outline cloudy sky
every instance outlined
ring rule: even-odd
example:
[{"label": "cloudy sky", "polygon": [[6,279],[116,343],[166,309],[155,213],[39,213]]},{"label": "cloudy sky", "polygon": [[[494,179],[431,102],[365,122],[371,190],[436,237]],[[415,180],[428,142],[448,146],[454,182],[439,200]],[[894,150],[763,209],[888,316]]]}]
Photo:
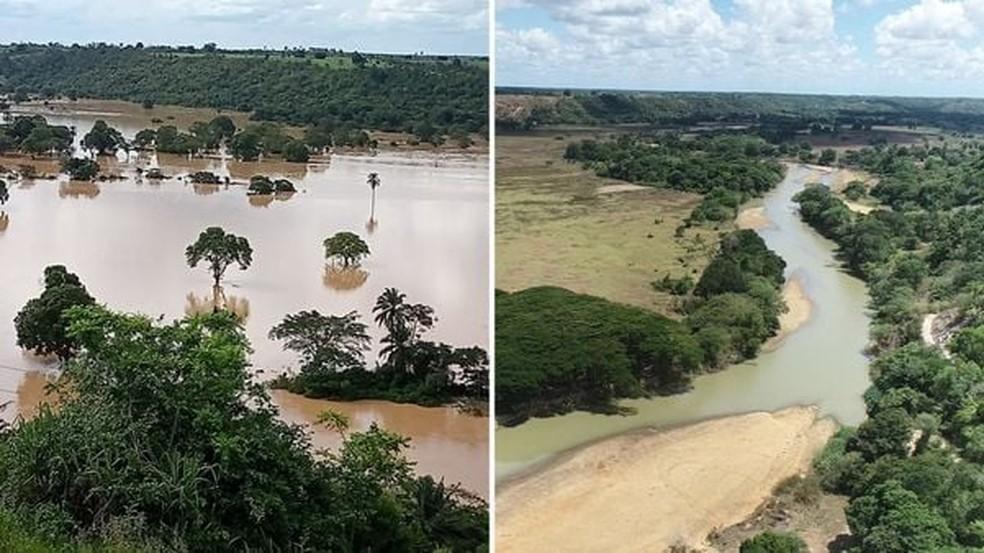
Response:
[{"label": "cloudy sky", "polygon": [[321,46],[373,52],[410,52],[488,54],[488,0],[108,0],[0,0],[0,43],[21,41],[74,43],[101,42],[143,42],[147,44],[201,44],[213,41],[224,47],[246,47]]},{"label": "cloudy sky", "polygon": [[619,88],[661,90],[722,90],[984,97],[984,0],[498,0],[496,42],[498,84],[593,88]]}]

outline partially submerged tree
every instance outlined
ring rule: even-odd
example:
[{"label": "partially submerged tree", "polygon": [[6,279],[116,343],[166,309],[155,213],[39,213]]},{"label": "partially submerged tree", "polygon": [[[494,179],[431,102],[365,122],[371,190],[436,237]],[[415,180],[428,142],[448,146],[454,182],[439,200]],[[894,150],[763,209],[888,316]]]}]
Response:
[{"label": "partially submerged tree", "polygon": [[110,126],[104,120],[97,120],[92,129],[83,137],[82,146],[88,149],[94,150],[100,155],[108,153],[113,153],[120,148],[126,146],[126,141],[121,133],[116,129]]},{"label": "partially submerged tree", "polygon": [[347,268],[351,266],[355,266],[359,265],[362,259],[370,254],[369,246],[357,234],[346,231],[342,231],[324,240],[325,255],[326,259],[339,259],[343,267]]},{"label": "partially submerged tree", "polygon": [[298,140],[294,140],[287,145],[284,151],[284,157],[286,161],[291,162],[305,163],[309,161],[310,157],[310,152],[308,147],[302,142]]},{"label": "partially submerged tree", "polygon": [[407,372],[413,368],[409,362],[413,347],[424,333],[431,329],[436,322],[433,308],[423,304],[411,304],[406,302],[406,296],[395,288],[386,288],[382,294],[378,297],[373,309],[376,324],[386,329],[387,335],[381,340],[385,345],[379,353],[386,357],[386,364],[395,370]]},{"label": "partially submerged tree", "polygon": [[197,267],[200,262],[205,261],[212,275],[215,287],[219,287],[224,274],[229,266],[234,263],[242,270],[248,269],[252,262],[252,248],[246,238],[226,233],[221,227],[210,227],[201,233],[196,242],[186,248],[186,259],[189,266],[193,268]]},{"label": "partially submerged tree", "polygon": [[370,222],[374,219],[375,202],[376,194],[376,189],[381,185],[381,181],[378,173],[372,172],[367,175],[367,183],[371,190],[371,199]]},{"label": "partially submerged tree", "polygon": [[63,172],[67,173],[72,180],[89,181],[94,179],[98,176],[100,169],[99,165],[95,160],[80,158],[70,158],[63,161],[62,166]]},{"label": "partially submerged tree", "polygon": [[335,372],[364,368],[364,352],[368,351],[371,341],[365,324],[361,322],[359,314],[353,311],[341,316],[323,315],[317,311],[311,310],[289,315],[269,332],[270,339],[285,341],[284,348],[295,351],[301,356],[302,370],[310,372],[324,371]]},{"label": "partially submerged tree", "polygon": [[0,205],[6,204],[9,200],[9,192],[7,184],[5,180],[0,179]]},{"label": "partially submerged tree", "polygon": [[41,355],[55,355],[63,360],[70,358],[76,352],[77,344],[67,333],[67,322],[64,312],[73,307],[78,306],[93,305],[95,301],[75,274],[68,271],[64,266],[54,265],[46,268],[44,272],[44,289],[39,297],[29,300],[17,315],[14,322],[16,330],[18,346]]}]

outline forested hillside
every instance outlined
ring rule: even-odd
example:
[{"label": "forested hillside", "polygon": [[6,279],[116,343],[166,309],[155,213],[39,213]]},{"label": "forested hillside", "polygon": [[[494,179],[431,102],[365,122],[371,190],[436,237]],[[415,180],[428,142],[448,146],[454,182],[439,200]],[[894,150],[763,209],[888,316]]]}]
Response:
[{"label": "forested hillside", "polygon": [[483,132],[487,131],[488,75],[486,64],[455,59],[408,59],[392,56],[373,57],[354,53],[349,63],[327,63],[327,58],[252,52],[239,54],[208,50],[194,53],[129,46],[123,47],[109,45],[75,46],[12,45],[0,47],[0,91],[16,99],[29,94],[107,99],[248,111],[256,118],[307,126],[326,122],[376,130],[406,131],[427,134],[431,127],[449,135],[453,131]]},{"label": "forested hillside", "polygon": [[527,89],[506,87],[497,89],[496,125],[505,130],[527,129],[541,125],[576,124],[696,124],[700,122],[720,122],[756,125],[795,125],[804,129],[815,123],[846,126],[899,125],[931,125],[966,130],[984,125],[984,100],[964,98],[924,98],[743,93],[691,92],[635,92],[631,91]]}]

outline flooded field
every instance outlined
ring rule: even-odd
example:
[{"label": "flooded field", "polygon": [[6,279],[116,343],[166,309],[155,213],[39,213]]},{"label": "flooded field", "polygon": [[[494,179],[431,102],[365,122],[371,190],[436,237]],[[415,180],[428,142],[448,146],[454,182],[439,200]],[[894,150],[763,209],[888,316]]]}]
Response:
[{"label": "flooded field", "polygon": [[[49,264],[63,264],[80,276],[94,298],[114,309],[170,318],[210,309],[215,297],[208,270],[186,266],[184,251],[206,227],[217,226],[248,239],[254,250],[252,267],[245,271],[230,267],[219,300],[242,316],[254,350],[252,362],[263,379],[295,367],[295,356],[267,338],[269,329],[289,313],[312,308],[331,315],[357,310],[371,326],[371,306],[385,287],[397,287],[412,301],[433,305],[439,320],[429,337],[457,345],[488,347],[488,157],[421,153],[338,156],[303,165],[271,161],[244,163],[220,157],[190,159],[182,156],[120,153],[117,158],[99,158],[104,173],[119,174],[123,179],[92,183],[71,182],[64,178],[14,181],[0,228],[0,255],[4,268],[4,289],[0,297],[0,400],[14,402],[3,415],[8,420],[33,409],[44,383],[37,373],[50,368],[15,347],[14,316],[27,300],[40,292],[42,270]],[[420,471],[462,482],[477,493],[487,494],[487,419],[463,415],[449,408],[428,409],[377,402],[332,404],[277,393],[286,420],[310,423],[328,405],[351,415],[355,429],[373,422],[412,438]],[[97,119],[104,119],[129,138],[166,112],[142,113],[139,106],[116,112],[102,104],[104,110],[41,110],[51,123],[75,126],[79,140]],[[326,267],[322,240],[339,231],[355,231],[367,241],[372,253],[359,271],[337,272]],[[292,180],[299,190],[296,194],[250,199],[242,183],[255,174]],[[232,185],[194,185],[176,177],[203,169],[231,179]],[[215,116],[212,110],[180,110],[165,121],[180,126]],[[383,183],[377,191],[376,224],[368,225],[370,192],[365,175],[377,171]],[[0,157],[1,165],[33,164],[41,173],[54,173],[56,163],[24,157]],[[137,170],[156,167],[173,178],[159,182],[140,178]],[[372,325],[373,359],[381,333]],[[314,436],[318,446],[331,445],[329,436]]]}]

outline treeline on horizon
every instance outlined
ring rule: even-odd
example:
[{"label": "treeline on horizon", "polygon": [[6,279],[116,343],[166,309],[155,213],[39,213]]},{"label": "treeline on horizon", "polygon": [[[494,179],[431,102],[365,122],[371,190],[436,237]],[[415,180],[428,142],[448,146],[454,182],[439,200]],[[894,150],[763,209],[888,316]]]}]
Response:
[{"label": "treeline on horizon", "polygon": [[487,134],[488,92],[488,70],[485,64],[463,61],[459,58],[424,63],[387,56],[380,58],[354,53],[344,67],[322,62],[315,52],[302,58],[291,56],[288,64],[280,53],[233,55],[219,51],[198,50],[194,55],[184,51],[100,44],[79,46],[17,44],[0,47],[0,91],[16,99],[31,94],[53,97],[112,99],[251,112],[254,119],[301,125],[348,125],[364,129],[424,134],[465,132]]},{"label": "treeline on horizon", "polygon": [[501,424],[516,425],[533,416],[548,416],[581,409],[603,412],[618,412],[617,399],[686,391],[694,375],[754,357],[762,344],[779,330],[778,315],[787,309],[780,293],[785,263],[753,230],[739,230],[723,236],[720,248],[695,285],[682,279],[674,293],[683,296],[680,321],[641,308],[615,303],[605,299],[550,286],[536,287],[511,293],[496,291],[496,415]]},{"label": "treeline on horizon", "polygon": [[[984,99],[820,95],[731,92],[660,92],[546,89],[499,87],[496,93],[506,99],[511,96],[529,105],[528,109],[511,109],[496,113],[496,128],[504,132],[527,130],[543,125],[616,124],[687,125],[714,122],[752,125],[785,132],[787,127],[806,131],[814,124],[845,127],[868,128],[874,125],[912,126],[927,125],[961,131],[984,127]],[[526,97],[530,101],[524,102],[518,97]]]},{"label": "treeline on horizon", "polygon": [[[824,186],[810,186],[796,197],[804,220],[838,244],[839,254],[849,269],[865,279],[871,294],[872,385],[864,396],[868,418],[856,428],[843,428],[815,463],[820,484],[829,492],[850,496],[847,517],[858,552],[887,553],[914,551],[977,551],[984,546],[984,417],[984,262],[982,197],[979,192],[984,158],[980,141],[930,146],[883,146],[847,153],[840,162],[873,173],[879,182],[858,192],[881,200],[882,207],[867,214],[856,213]],[[950,337],[946,351],[924,345],[920,325],[927,313],[942,313]]]}]

